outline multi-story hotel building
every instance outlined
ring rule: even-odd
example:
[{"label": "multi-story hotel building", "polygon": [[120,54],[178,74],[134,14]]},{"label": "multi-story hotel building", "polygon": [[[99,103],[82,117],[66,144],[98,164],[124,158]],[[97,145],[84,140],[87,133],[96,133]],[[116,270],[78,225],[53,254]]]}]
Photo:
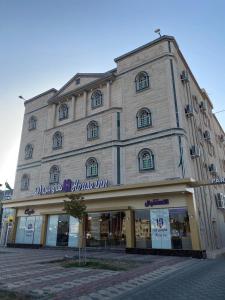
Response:
[{"label": "multi-story hotel building", "polygon": [[59,90],[51,89],[26,101],[24,118],[13,199],[4,203],[5,215],[9,214],[15,216],[8,242],[18,245],[67,246],[76,248],[81,230],[77,220],[65,214],[62,207],[67,193],[81,193],[84,197],[88,212],[86,229],[87,245],[98,247],[116,247],[125,248],[129,251],[174,252],[201,256],[205,251],[211,255],[225,250],[224,184],[203,185],[214,181],[221,184],[224,180],[225,164],[225,134],[218,121],[212,112],[213,106],[205,90],[200,88],[174,38],[170,36],[163,36],[115,59],[116,68],[104,73],[78,73]]}]

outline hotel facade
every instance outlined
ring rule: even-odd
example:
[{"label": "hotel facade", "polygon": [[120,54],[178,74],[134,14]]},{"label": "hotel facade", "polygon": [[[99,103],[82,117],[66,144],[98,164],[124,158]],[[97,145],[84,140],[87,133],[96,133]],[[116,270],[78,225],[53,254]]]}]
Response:
[{"label": "hotel facade", "polygon": [[[26,101],[24,118],[13,198],[4,203],[4,212],[5,228],[2,232],[2,242],[6,239],[6,227],[10,225],[6,242],[12,246],[50,246],[77,247],[82,229],[78,221],[63,211],[63,204],[67,194],[74,193],[82,194],[87,207],[87,216],[85,225],[87,247],[123,248],[130,252],[167,253],[202,257],[206,255],[212,256],[225,250],[225,241],[224,184],[206,184],[209,183],[223,183],[225,172],[225,134],[212,111],[213,106],[205,90],[200,88],[181,52],[175,39],[170,36],[163,36],[115,59],[116,68],[104,73],[78,73],[59,90],[51,89]],[[10,215],[13,221],[9,222]]]}]

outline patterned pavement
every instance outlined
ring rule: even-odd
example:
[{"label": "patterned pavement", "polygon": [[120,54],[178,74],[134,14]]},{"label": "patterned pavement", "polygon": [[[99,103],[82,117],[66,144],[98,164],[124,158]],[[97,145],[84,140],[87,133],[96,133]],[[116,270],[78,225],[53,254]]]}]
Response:
[{"label": "patterned pavement", "polygon": [[183,268],[198,263],[198,260],[189,258],[127,254],[120,252],[87,251],[87,256],[92,258],[125,261],[129,263],[137,263],[137,267],[126,271],[116,271],[82,268],[64,268],[58,263],[53,262],[62,259],[66,256],[71,257],[78,254],[76,251],[70,250],[27,249],[20,249],[0,248],[0,289],[20,292],[31,295],[36,299],[67,300],[77,299],[82,300],[115,299],[137,288],[147,284]]}]

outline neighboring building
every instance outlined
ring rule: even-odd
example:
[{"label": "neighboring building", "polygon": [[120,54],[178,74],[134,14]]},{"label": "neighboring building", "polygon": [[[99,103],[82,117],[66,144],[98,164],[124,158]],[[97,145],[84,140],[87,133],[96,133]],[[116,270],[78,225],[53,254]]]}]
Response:
[{"label": "neighboring building", "polygon": [[10,237],[11,243],[56,246],[78,246],[79,226],[77,220],[66,215],[63,211],[64,192],[81,192],[85,198],[88,214],[86,230],[88,246],[117,247],[125,247],[130,251],[137,249],[146,249],[149,253],[162,248],[169,253],[175,251],[179,254],[200,255],[206,250],[211,255],[225,250],[225,238],[224,185],[210,185],[193,188],[200,181],[206,183],[225,175],[225,134],[212,111],[213,106],[206,92],[200,88],[186,62],[174,38],[169,36],[164,36],[115,59],[116,68],[105,73],[78,73],[58,91],[53,88],[25,102],[25,111],[13,200],[4,203],[4,207],[14,209],[16,220]]},{"label": "neighboring building", "polygon": [[4,219],[2,204],[2,201],[5,200],[11,200],[12,198],[13,193],[13,189],[7,189],[5,190],[0,190],[0,243],[1,245],[1,240],[2,224],[2,219]]}]

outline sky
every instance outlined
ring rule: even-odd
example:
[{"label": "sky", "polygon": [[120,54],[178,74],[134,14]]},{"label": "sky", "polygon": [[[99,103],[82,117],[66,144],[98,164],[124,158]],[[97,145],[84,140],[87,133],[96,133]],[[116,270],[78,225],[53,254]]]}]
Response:
[{"label": "sky", "polygon": [[[200,86],[206,89],[214,105],[215,112],[225,109],[225,9],[225,1],[221,0],[194,0],[183,1],[171,0],[137,0],[18,0],[0,0],[0,183],[7,181],[13,187],[19,147],[24,109],[23,101],[17,97],[21,94],[26,100],[53,87],[59,89],[74,75],[78,72],[104,72],[116,67],[113,59],[158,37],[153,30],[160,28],[162,34],[174,36]],[[225,130],[225,113],[218,113],[217,116]]]}]

